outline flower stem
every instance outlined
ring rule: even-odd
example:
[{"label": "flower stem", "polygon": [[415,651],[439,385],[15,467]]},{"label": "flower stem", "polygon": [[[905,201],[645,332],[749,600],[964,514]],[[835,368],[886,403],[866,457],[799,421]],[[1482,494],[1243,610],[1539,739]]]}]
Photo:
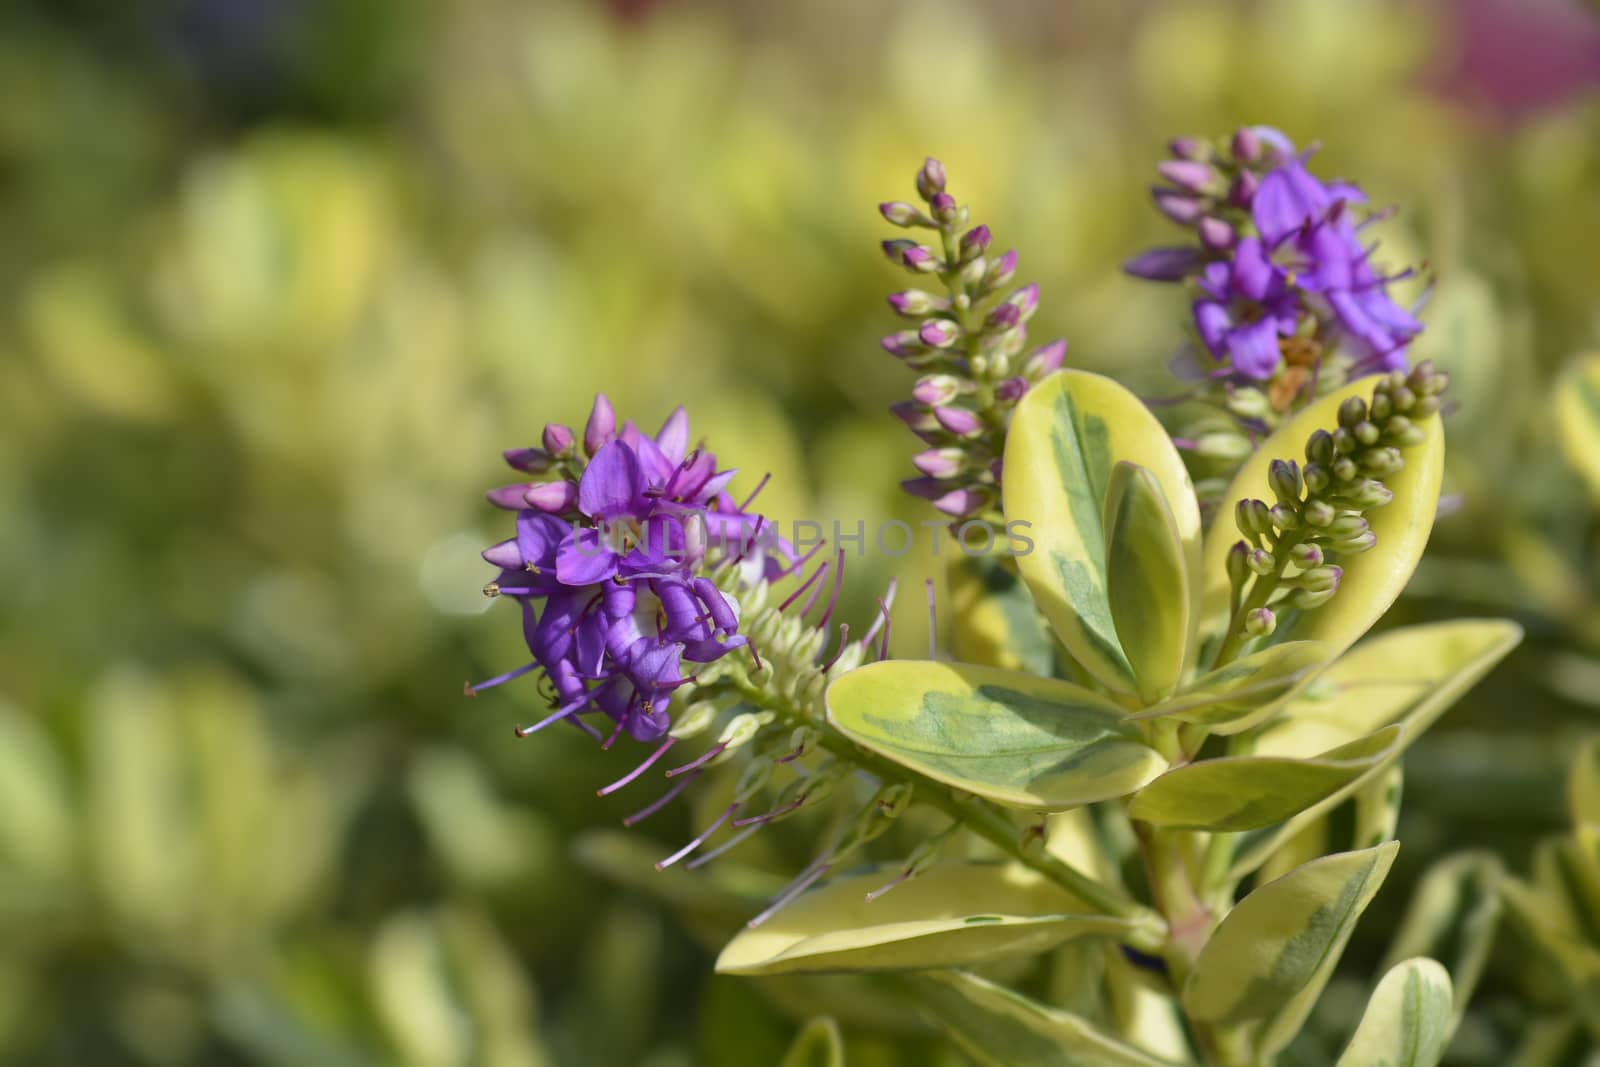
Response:
[{"label": "flower stem", "polygon": [[1244,623],[1252,611],[1266,606],[1270,598],[1277,589],[1290,562],[1292,549],[1303,540],[1305,535],[1301,530],[1284,533],[1273,548],[1274,569],[1270,575],[1256,577],[1247,596],[1230,618],[1226,635],[1212,664],[1214,670],[1232,661],[1241,650],[1245,639]]}]

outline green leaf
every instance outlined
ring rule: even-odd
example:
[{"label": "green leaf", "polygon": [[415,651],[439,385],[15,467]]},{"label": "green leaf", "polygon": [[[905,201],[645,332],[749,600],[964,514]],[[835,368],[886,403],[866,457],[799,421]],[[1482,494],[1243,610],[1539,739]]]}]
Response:
[{"label": "green leaf", "polygon": [[1243,831],[1281,823],[1340,791],[1396,752],[1403,729],[1393,725],[1366,737],[1306,759],[1269,756],[1222,757],[1188,764],[1162,774],[1132,798],[1129,808],[1130,817],[1171,828],[1219,831]]},{"label": "green leaf", "polygon": [[951,647],[958,661],[1045,676],[1054,674],[1055,641],[1013,562],[1003,556],[959,556],[951,562],[947,577],[951,624],[950,631]]},{"label": "green leaf", "polygon": [[833,682],[827,693],[829,720],[856,744],[919,773],[1005,805],[1034,810],[1060,810],[1132,793],[1165,768],[1165,761],[1143,741],[1137,727],[1127,722],[1117,706],[1093,692],[1062,681],[986,667],[939,662],[883,661],[854,669]]},{"label": "green leaf", "polygon": [[1581,744],[1571,760],[1567,782],[1568,809],[1572,823],[1578,826],[1591,825],[1600,826],[1600,738],[1590,738]]},{"label": "green leaf", "polygon": [[845,1067],[843,1039],[837,1023],[832,1018],[819,1018],[813,1020],[804,1027],[786,1054],[780,1067]]},{"label": "green leaf", "polygon": [[1319,642],[1299,641],[1266,647],[1200,677],[1174,697],[1129,718],[1134,721],[1171,717],[1180,721],[1211,726],[1216,733],[1225,735],[1244,731],[1274,713],[1278,704],[1313,680],[1315,673],[1329,663],[1331,649]]},{"label": "green leaf", "polygon": [[1297,1032],[1333,970],[1358,919],[1384,881],[1399,846],[1392,841],[1377,848],[1322,857],[1254,890],[1233,908],[1202,949],[1182,993],[1182,1003],[1193,1020],[1224,1025],[1260,1023],[1259,1049],[1263,1059],[1284,1046]]},{"label": "green leaf", "polygon": [[1563,452],[1567,461],[1583,479],[1593,500],[1600,501],[1600,353],[1576,359],[1557,385],[1554,401],[1555,419]]},{"label": "green leaf", "polygon": [[[1018,566],[1042,612],[1071,656],[1107,687],[1122,692],[1136,691],[1135,661],[1144,662],[1142,651],[1132,657],[1118,633],[1110,600],[1105,522],[1107,497],[1116,464],[1124,460],[1148,469],[1174,520],[1188,585],[1199,583],[1200,514],[1185,466],[1162,426],[1137,397],[1113,380],[1083,371],[1063,370],[1050,376],[1021,400],[1011,422],[1005,453],[1005,505],[1008,524],[1025,523],[1034,548],[1018,557]],[[1186,603],[1198,603],[1197,590],[1186,594]]]},{"label": "green leaf", "polygon": [[[1511,621],[1468,619],[1396,629],[1374,637],[1344,655],[1255,735],[1254,754],[1303,757],[1353,740],[1389,725],[1405,727],[1396,751],[1388,758],[1396,759],[1453,704],[1521,640],[1522,629]],[[1237,879],[1258,868],[1277,848],[1368,783],[1360,780],[1280,826],[1244,835],[1236,843],[1229,877]]]},{"label": "green leaf", "polygon": [[[1405,468],[1384,480],[1394,500],[1366,514],[1378,542],[1371,550],[1338,561],[1345,568],[1337,595],[1322,607],[1302,613],[1284,613],[1271,641],[1314,640],[1326,642],[1332,655],[1352,645],[1380,618],[1399,595],[1417,565],[1433,525],[1443,468],[1444,440],[1438,417],[1419,423],[1427,436],[1420,444],[1403,449]],[[1371,398],[1375,380],[1367,377],[1321,397],[1283,425],[1246,461],[1229,487],[1205,540],[1203,563],[1205,585],[1202,616],[1205,633],[1216,635],[1225,629],[1229,614],[1230,588],[1226,565],[1228,549],[1242,537],[1233,520],[1238,501],[1249,498],[1275,500],[1266,475],[1273,459],[1303,460],[1306,441],[1314,430],[1336,428],[1338,405],[1351,396]]]},{"label": "green leaf", "polygon": [[1434,1067],[1442,1057],[1452,1032],[1452,989],[1449,975],[1441,965],[1428,958],[1412,958],[1396,965],[1385,974],[1372,995],[1357,1030],[1335,1067]]},{"label": "green leaf", "polygon": [[1455,993],[1455,1008],[1449,1029],[1454,1032],[1488,962],[1502,910],[1500,888],[1504,875],[1499,859],[1490,852],[1470,852],[1449,857],[1432,866],[1415,888],[1407,911],[1389,948],[1386,967],[1410,957],[1423,956],[1439,960],[1449,971]]},{"label": "green leaf", "polygon": [[1403,628],[1383,633],[1344,655],[1260,732],[1255,749],[1258,754],[1304,756],[1367,734],[1396,722],[1406,726],[1405,747],[1415,741],[1433,722],[1521,641],[1522,628],[1507,620],[1466,619]]},{"label": "green leaf", "polygon": [[911,979],[932,1021],[944,1028],[956,1045],[982,1067],[1171,1067],[1171,1063],[1126,1044],[1075,1015],[1039,1003],[1013,991],[972,974],[958,971],[932,974]]},{"label": "green leaf", "polygon": [[986,962],[1006,955],[1039,953],[1081,936],[1121,936],[1137,928],[1133,921],[1094,914],[1053,883],[1021,866],[987,863],[955,863],[936,866],[872,902],[865,896],[898,875],[897,864],[836,879],[804,894],[759,926],[741,931],[723,950],[715,966],[719,973],[752,975],[928,969]]},{"label": "green leaf", "polygon": [[1159,483],[1149,469],[1121,460],[1113,468],[1104,514],[1107,593],[1116,634],[1131,666],[1140,698],[1148,705],[1172,694],[1185,668],[1191,628],[1191,608],[1184,545]]}]

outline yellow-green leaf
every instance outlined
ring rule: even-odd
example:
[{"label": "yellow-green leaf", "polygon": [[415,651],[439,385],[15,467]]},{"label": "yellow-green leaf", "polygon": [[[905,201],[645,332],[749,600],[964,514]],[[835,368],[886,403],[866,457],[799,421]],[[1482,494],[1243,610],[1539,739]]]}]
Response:
[{"label": "yellow-green leaf", "polygon": [[1600,738],[1592,738],[1585,741],[1572,757],[1567,782],[1568,809],[1571,821],[1578,826],[1589,825],[1600,826]]},{"label": "yellow-green leaf", "polygon": [[1198,1021],[1228,1025],[1257,1022],[1263,1026],[1264,1051],[1271,1052],[1293,1037],[1334,967],[1356,923],[1389,872],[1398,844],[1391,842],[1377,848],[1330,855],[1312,861],[1249,893],[1223,920],[1201,951],[1181,996],[1187,1013]]},{"label": "yellow-green leaf", "polygon": [[1125,1043],[1078,1016],[1038,1002],[973,974],[955,971],[915,977],[914,986],[931,1019],[946,1030],[953,1042],[982,1067],[1172,1067],[1172,1063]]},{"label": "yellow-green leaf", "polygon": [[1361,1022],[1335,1067],[1435,1067],[1442,1056],[1450,1038],[1453,996],[1450,976],[1438,962],[1425,958],[1412,958],[1396,965],[1386,973],[1371,996]]},{"label": "yellow-green leaf", "polygon": [[1130,718],[1136,721],[1167,717],[1212,727],[1216,733],[1227,735],[1245,730],[1273,714],[1281,702],[1308,683],[1331,659],[1331,650],[1321,642],[1295,641],[1267,647],[1197,678],[1178,695]]},{"label": "yellow-green leaf", "polygon": [[1554,402],[1556,422],[1565,458],[1583,479],[1593,499],[1600,502],[1600,354],[1578,358],[1563,376],[1557,387]]},{"label": "yellow-green leaf", "polygon": [[726,945],[715,966],[719,973],[752,975],[928,969],[987,962],[1008,955],[1039,953],[1082,935],[1117,936],[1131,932],[1137,926],[1131,921],[1090,913],[1081,903],[1054,884],[1022,866],[990,863],[955,863],[936,866],[870,903],[865,896],[897,876],[898,865],[835,879],[808,892],[759,925],[740,932]]},{"label": "yellow-green leaf", "polygon": [[1314,685],[1290,703],[1277,719],[1263,727],[1255,747],[1256,754],[1304,756],[1370,733],[1394,722],[1406,726],[1405,744],[1410,744],[1521,640],[1522,628],[1507,620],[1465,619],[1403,628],[1383,633],[1349,652],[1319,676]]},{"label": "yellow-green leaf", "polygon": [[1109,599],[1104,515],[1113,469],[1120,460],[1137,464],[1150,471],[1174,519],[1189,581],[1197,584],[1201,524],[1198,507],[1184,464],[1159,422],[1136,396],[1111,379],[1082,371],[1064,370],[1052,375],[1025,396],[1012,417],[1005,454],[1005,504],[1008,523],[1027,523],[1033,550],[1018,557],[1018,566],[1041,610],[1070,655],[1106,686],[1125,693],[1136,690],[1134,666],[1116,628]]},{"label": "yellow-green leaf", "polygon": [[1128,723],[1116,705],[1084,688],[1061,681],[993,668],[939,662],[883,661],[854,669],[834,682],[827,692],[828,718],[855,743],[919,773],[1006,805],[1034,810],[1059,810],[1125,795],[1145,784],[1165,767],[1165,761],[1143,741],[1136,725]]},{"label": "yellow-green leaf", "polygon": [[1121,460],[1113,467],[1104,513],[1107,596],[1116,633],[1129,662],[1140,698],[1148,705],[1172,694],[1184,671],[1191,630],[1191,608],[1184,545],[1159,483],[1149,469]]},{"label": "yellow-green leaf", "polygon": [[1218,831],[1242,831],[1278,824],[1339,792],[1393,754],[1404,729],[1392,725],[1369,736],[1305,759],[1271,756],[1226,757],[1195,762],[1173,769],[1157,778],[1133,797],[1128,809],[1131,817],[1170,828]]},{"label": "yellow-green leaf", "polygon": [[948,585],[951,647],[958,661],[1048,676],[1054,673],[1055,641],[1012,560],[995,555],[969,556],[963,554],[954,559],[948,570]]},{"label": "yellow-green leaf", "polygon": [[813,1020],[804,1027],[785,1055],[780,1067],[844,1067],[845,1061],[843,1039],[837,1023],[833,1019],[824,1017]]},{"label": "yellow-green leaf", "polygon": [[1448,970],[1456,997],[1450,1026],[1453,1033],[1487,965],[1502,910],[1500,888],[1504,876],[1500,860],[1490,852],[1473,852],[1448,857],[1431,867],[1418,884],[1386,957],[1390,966],[1412,956],[1425,956],[1439,960]]},{"label": "yellow-green leaf", "polygon": [[[1344,569],[1338,593],[1324,606],[1298,614],[1286,613],[1272,641],[1315,640],[1326,642],[1334,655],[1356,642],[1387,610],[1400,593],[1420,559],[1434,521],[1443,467],[1444,439],[1438,417],[1420,423],[1426,439],[1403,450],[1404,468],[1383,481],[1393,494],[1393,501],[1366,514],[1378,542],[1369,551],[1338,560]],[[1205,540],[1203,567],[1205,585],[1202,624],[1207,633],[1220,634],[1228,620],[1230,592],[1226,563],[1229,548],[1241,538],[1232,518],[1241,499],[1274,499],[1266,474],[1273,459],[1303,460],[1306,441],[1314,430],[1337,428],[1337,407],[1350,396],[1370,399],[1376,379],[1366,378],[1323,396],[1283,425],[1246,461],[1229,487]]]}]

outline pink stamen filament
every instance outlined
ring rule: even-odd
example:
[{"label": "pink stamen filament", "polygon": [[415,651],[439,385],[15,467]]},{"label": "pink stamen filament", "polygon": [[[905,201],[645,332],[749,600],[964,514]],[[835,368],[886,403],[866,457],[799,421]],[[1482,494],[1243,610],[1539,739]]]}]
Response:
[{"label": "pink stamen filament", "polygon": [[828,625],[831,616],[837,605],[845,566],[846,555],[844,550],[840,549],[837,554],[834,576],[834,583],[828,606],[817,624],[818,629],[825,629]]},{"label": "pink stamen filament", "polygon": [[756,487],[743,503],[736,509],[740,512],[746,511],[771,479],[771,472],[765,474]]},{"label": "pink stamen filament", "polygon": [[[827,584],[825,580],[817,584],[798,613],[803,618],[814,608]],[[831,561],[825,561],[821,566],[821,572],[825,575],[831,565]]]},{"label": "pink stamen filament", "polygon": [[672,778],[684,773],[700,769],[723,752],[728,747],[726,743],[718,743],[699,756],[687,763],[666,771],[665,777]]},{"label": "pink stamen filament", "polygon": [[786,611],[792,603],[807,591],[826,571],[829,565],[825,560],[810,577],[784,601],[778,607],[779,612]]},{"label": "pink stamen filament", "polygon": [[680,781],[654,802],[637,812],[627,817],[623,821],[624,827],[631,827],[655,814],[683,792],[686,787],[698,777],[698,771]]},{"label": "pink stamen filament", "polygon": [[803,794],[799,798],[785,805],[761,814],[737,820],[732,824],[736,827],[755,826],[764,825],[796,810],[804,804],[806,798]]},{"label": "pink stamen filament", "polygon": [[747,923],[748,928],[756,928],[766,921],[804,892],[831,869],[829,859],[826,857],[817,861],[799,876],[762,912]]},{"label": "pink stamen filament", "polygon": [[655,864],[657,871],[663,870],[687,856],[713,834],[738,808],[739,804],[735,803],[726,808],[712,823],[707,829],[693,839],[677,852]]},{"label": "pink stamen filament", "polygon": [[637,766],[622,777],[597,791],[597,796],[604,797],[626,786],[639,777],[666,754],[665,753],[676,743],[677,739],[669,736],[656,750]]},{"label": "pink stamen filament", "polygon": [[860,642],[863,647],[869,646],[878,633],[880,628],[887,622],[889,610],[893,603],[897,586],[897,579],[891,579],[887,587],[885,596],[877,600],[880,610],[866,634],[861,638]]},{"label": "pink stamen filament", "polygon": [[934,581],[930,578],[925,580],[925,584],[929,615],[929,660],[938,660],[937,635],[937,616]]},{"label": "pink stamen filament", "polygon": [[760,829],[758,825],[745,828],[711,851],[698,856],[691,860],[685,865],[687,870],[695,870],[712,861],[744,841]]},{"label": "pink stamen filament", "polygon": [[869,904],[910,879],[914,873],[911,869],[904,869],[895,877],[884,885],[867,893],[864,900]]},{"label": "pink stamen filament", "polygon": [[480,691],[500,685],[526,674],[536,669],[539,665],[535,662],[527,664],[480,683],[466,683],[464,693],[468,696],[475,696]]}]

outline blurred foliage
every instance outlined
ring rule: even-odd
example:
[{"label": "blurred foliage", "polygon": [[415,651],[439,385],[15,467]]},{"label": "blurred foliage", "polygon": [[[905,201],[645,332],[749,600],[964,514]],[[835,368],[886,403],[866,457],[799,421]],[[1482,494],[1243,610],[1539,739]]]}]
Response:
[{"label": "blurred foliage", "polygon": [[[1600,230],[1600,107],[1577,85],[1542,111],[1496,111],[1493,86],[1437,76],[1483,29],[1451,4],[1258,2],[816,4],[191,0],[125,5],[35,0],[0,10],[0,514],[0,1062],[36,1064],[747,1065],[829,1061],[837,1042],[819,1014],[840,1018],[850,1067],[961,1061],[931,1044],[896,992],[829,980],[711,979],[705,945],[652,901],[666,884],[601,876],[639,867],[576,835],[629,809],[591,794],[630,760],[557,732],[513,745],[508,728],[533,701],[513,688],[464,702],[458,685],[518,662],[517,627],[483,613],[481,547],[500,535],[479,493],[499,479],[497,450],[527,443],[546,419],[577,418],[597,388],[649,425],[680,401],[747,485],[770,470],[769,512],[855,520],[926,517],[896,491],[912,441],[883,411],[909,384],[874,343],[888,325],[875,205],[933,151],[1044,289],[1044,332],[1072,338],[1072,361],[1158,392],[1182,302],[1121,277],[1116,264],[1164,231],[1142,192],[1166,136],[1259,121],[1326,145],[1326,171],[1358,176],[1379,202],[1403,205],[1388,258],[1427,258],[1435,276],[1424,348],[1456,375],[1449,482],[1459,497],[1396,620],[1507,612],[1530,626],[1530,642],[1408,759],[1403,879],[1445,851],[1486,846],[1525,869],[1533,833],[1562,823],[1561,756],[1600,706],[1600,541],[1596,505],[1558,447],[1554,389],[1568,355],[1596,347],[1593,247]],[[1492,966],[1463,1042],[1493,1063],[1518,1029],[1520,986]],[[865,558],[848,583],[847,615],[864,618],[887,577],[935,573],[935,561]],[[677,901],[724,935],[761,885],[759,861],[730,899]],[[1407,895],[1380,897],[1354,959],[1375,965]],[[896,640],[920,648],[922,607],[906,596]],[[664,813],[650,839],[682,839],[683,811]],[[1519,7],[1536,24],[1557,2]]]}]

